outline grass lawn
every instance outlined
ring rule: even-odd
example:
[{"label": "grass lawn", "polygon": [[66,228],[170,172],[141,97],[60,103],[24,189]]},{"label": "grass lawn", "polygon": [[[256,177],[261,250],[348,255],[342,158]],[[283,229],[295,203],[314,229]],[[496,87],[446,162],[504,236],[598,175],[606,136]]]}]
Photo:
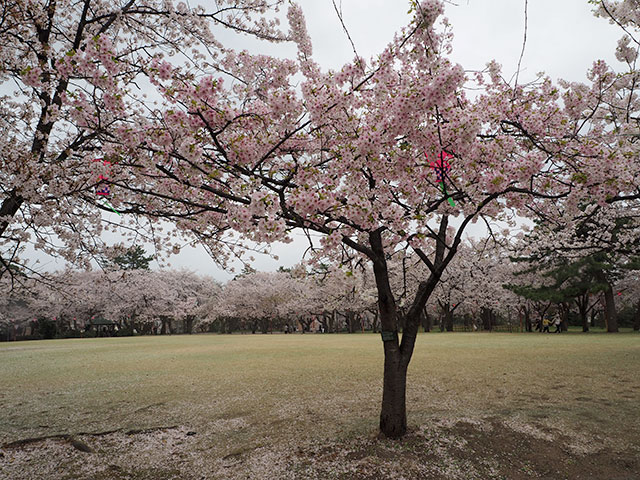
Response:
[{"label": "grass lawn", "polygon": [[407,398],[410,433],[400,442],[376,438],[380,402],[383,358],[379,334],[335,335],[206,335],[59,340],[0,344],[0,479],[286,479],[388,479],[587,478],[640,479],[640,335],[632,333],[612,334],[562,334],[431,333],[419,335],[409,374]]}]

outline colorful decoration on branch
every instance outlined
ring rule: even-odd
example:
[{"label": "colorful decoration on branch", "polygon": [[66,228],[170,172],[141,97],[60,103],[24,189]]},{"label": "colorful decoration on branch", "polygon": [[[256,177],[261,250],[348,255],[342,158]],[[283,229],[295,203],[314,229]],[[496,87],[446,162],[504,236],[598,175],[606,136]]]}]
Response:
[{"label": "colorful decoration on branch", "polygon": [[[98,178],[99,181],[95,191],[96,195],[102,196],[102,198],[106,204],[110,209],[116,213],[121,216],[121,214],[107,201],[106,197],[110,195],[110,188],[108,184],[108,178],[101,174],[100,174]],[[95,159],[92,161],[100,161],[110,169],[111,162],[101,159]]]},{"label": "colorful decoration on branch", "polygon": [[[447,175],[451,168],[451,166],[447,159],[451,159],[454,156],[443,151],[439,155],[440,159],[434,162],[430,162],[430,165],[434,170],[436,177],[436,183],[441,183],[443,193],[449,204],[453,207],[455,207],[455,204],[451,197],[449,197],[446,190],[445,181]],[[428,161],[428,156],[425,151],[425,156]]]},{"label": "colorful decoration on branch", "polygon": [[[106,196],[110,195],[110,190],[109,185],[105,184],[101,187],[100,184],[96,190],[96,194],[98,195],[102,195]],[[106,178],[101,175],[100,174],[100,179],[105,179],[106,181]]]}]

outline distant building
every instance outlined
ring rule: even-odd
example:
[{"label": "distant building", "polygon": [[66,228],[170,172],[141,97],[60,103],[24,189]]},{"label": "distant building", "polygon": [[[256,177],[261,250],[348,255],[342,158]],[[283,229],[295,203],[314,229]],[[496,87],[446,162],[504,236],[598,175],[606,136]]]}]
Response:
[{"label": "distant building", "polygon": [[87,331],[95,331],[98,336],[112,336],[117,330],[117,323],[113,321],[102,318],[91,318],[87,323],[86,327],[85,327]]}]

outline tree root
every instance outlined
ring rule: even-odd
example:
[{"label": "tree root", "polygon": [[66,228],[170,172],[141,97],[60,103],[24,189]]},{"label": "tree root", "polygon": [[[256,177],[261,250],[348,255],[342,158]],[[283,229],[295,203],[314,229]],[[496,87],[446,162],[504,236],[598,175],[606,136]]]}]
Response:
[{"label": "tree root", "polygon": [[69,443],[77,449],[86,452],[94,452],[91,448],[75,437],[81,436],[98,437],[118,433],[123,433],[126,435],[135,435],[156,432],[154,431],[169,430],[180,428],[176,425],[171,426],[162,426],[139,429],[132,429],[128,430],[118,429],[99,432],[80,432],[73,434],[59,434],[28,438],[14,441],[2,445],[3,449],[19,448],[24,446],[49,440],[63,440]]},{"label": "tree root", "polygon": [[157,431],[166,430],[170,430],[175,429],[180,427],[178,425],[174,425],[172,426],[163,426],[153,427],[141,429],[135,429],[129,430],[124,433],[127,435],[134,435],[138,434],[151,433]]},{"label": "tree root", "polygon": [[160,403],[151,404],[144,407],[139,408],[131,413],[133,413],[133,414],[141,412],[149,409],[154,407],[161,406],[166,404],[166,402],[158,402]]}]

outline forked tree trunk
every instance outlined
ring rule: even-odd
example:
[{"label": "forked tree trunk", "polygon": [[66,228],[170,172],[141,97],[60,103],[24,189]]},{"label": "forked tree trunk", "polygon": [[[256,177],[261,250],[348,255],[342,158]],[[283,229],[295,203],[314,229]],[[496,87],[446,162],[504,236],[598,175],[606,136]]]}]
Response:
[{"label": "forked tree trunk", "polygon": [[444,261],[444,255],[446,247],[445,234],[448,224],[448,216],[442,215],[434,258],[430,264],[431,274],[427,280],[420,282],[411,306],[403,319],[402,342],[398,338],[399,314],[391,288],[382,238],[382,229],[369,233],[370,250],[366,252],[372,262],[376,285],[384,353],[383,398],[380,416],[380,432],[388,438],[397,438],[405,435],[407,427],[406,404],[406,392],[407,368],[411,359],[420,323],[420,316],[435,287],[439,282],[444,269],[455,253],[457,244],[449,247],[449,253]]},{"label": "forked tree trunk", "polygon": [[[399,323],[398,312],[390,286],[389,277],[380,234],[372,232],[370,239],[373,252],[373,267],[376,283],[384,353],[383,398],[380,416],[380,430],[383,435],[389,438],[397,438],[403,436],[406,432],[407,427],[406,406],[406,382],[407,368],[411,359],[420,322],[420,315],[441,275],[441,270],[436,277],[433,273],[427,281],[420,283],[412,306],[403,321],[402,341],[399,342],[398,329]],[[443,223],[442,232],[446,231],[446,219]]]},{"label": "forked tree trunk", "polygon": [[[398,312],[389,281],[389,275],[380,230],[370,234],[374,275],[376,284],[384,354],[383,395],[379,425],[381,433],[389,438],[397,438],[403,436],[406,432],[406,373],[411,351],[408,356],[401,351],[398,335]],[[406,330],[402,336],[407,335]]]}]

